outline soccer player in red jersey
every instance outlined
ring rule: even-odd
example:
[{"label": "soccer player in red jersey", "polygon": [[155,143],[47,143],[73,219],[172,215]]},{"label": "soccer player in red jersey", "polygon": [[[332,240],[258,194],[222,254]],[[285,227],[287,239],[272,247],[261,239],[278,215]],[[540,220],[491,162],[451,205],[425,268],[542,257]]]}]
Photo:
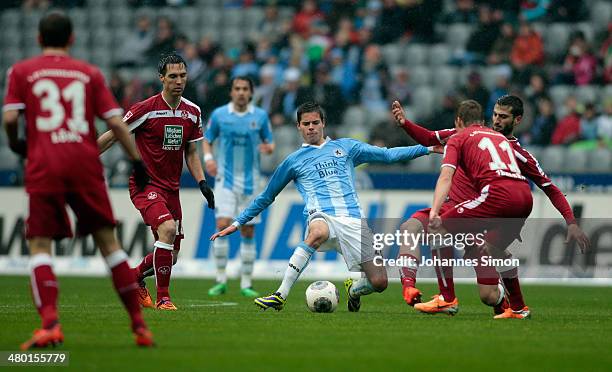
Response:
[{"label": "soccer player in red jersey", "polygon": [[[523,149],[513,134],[514,128],[521,123],[523,111],[523,103],[519,97],[508,95],[500,98],[494,108],[493,129],[502,134],[509,140],[514,150],[521,173],[542,189],[565,219],[568,227],[566,242],[576,241],[582,252],[589,247],[589,240],[576,222],[570,206],[562,192],[555,186],[539,165],[538,161],[527,151]],[[419,143],[429,146],[444,144],[450,136],[455,135],[455,129],[442,130],[433,132],[421,127],[406,119],[399,103],[395,102],[392,109],[400,126]],[[497,276],[493,269],[480,266],[475,268],[481,299],[485,303],[492,306],[496,305],[496,299],[500,298],[500,293],[496,284]],[[479,196],[470,181],[462,176],[459,169],[455,175],[448,200],[443,206],[452,206],[458,202],[457,192],[470,193],[475,197]],[[410,294],[421,293],[414,286],[416,278],[416,267],[401,268],[404,299],[408,302],[418,299]],[[441,292],[445,297],[454,300],[454,288],[452,274],[452,267],[445,267],[436,271]],[[427,227],[428,221],[429,209],[424,209],[415,213],[410,219],[403,224],[402,228],[410,232],[416,233]],[[419,257],[419,247],[404,246],[399,254],[411,257]],[[502,277],[512,277],[517,275],[516,267],[501,272]],[[446,258],[452,258],[452,249],[441,249],[440,254]],[[475,249],[466,249],[466,256],[478,256]],[[501,314],[503,307],[495,306],[495,314]],[[439,307],[445,312],[445,306]]]},{"label": "soccer player in red jersey", "polygon": [[[67,52],[74,39],[71,20],[62,13],[52,12],[42,18],[39,24],[39,42],[42,47],[42,55],[16,63],[7,73],[7,90],[3,108],[3,119],[11,149],[26,158],[25,183],[29,199],[29,209],[26,231],[30,255],[32,297],[42,320],[42,328],[35,330],[32,338],[21,345],[23,351],[32,347],[42,347],[63,342],[63,335],[58,316],[57,301],[59,289],[52,267],[51,252],[52,240],[73,236],[65,205],[69,205],[77,217],[78,234],[92,234],[111,272],[114,286],[129,314],[137,345],[153,346],[153,338],[143,319],[138,301],[138,287],[135,274],[128,264],[126,253],[122,250],[114,232],[115,223],[105,185],[102,165],[99,159],[94,120],[95,115],[104,119],[133,161],[137,184],[143,188],[148,178],[139,156],[121,119],[122,112],[106,85],[99,69],[85,62],[71,58]],[[22,111],[25,116],[27,140],[18,139],[18,120]]]},{"label": "soccer player in red jersey", "polygon": [[[179,196],[179,182],[183,167],[183,157],[191,174],[198,183],[201,191],[208,203],[209,208],[214,209],[214,197],[213,192],[206,182],[195,143],[203,139],[201,112],[199,107],[182,96],[187,80],[186,62],[179,55],[171,54],[162,57],[158,66],[159,78],[163,86],[162,92],[134,105],[123,118],[128,125],[130,131],[135,133],[135,141],[151,178],[150,183],[142,190],[136,186],[134,176],[130,176],[129,188],[131,200],[142,216],[145,223],[151,227],[155,238],[154,251],[145,257],[137,268],[137,278],[140,284],[140,303],[146,307],[153,307],[152,299],[145,285],[144,278],[155,274],[157,290],[157,299],[155,307],[162,310],[177,310],[168,293],[172,267],[176,263],[180,247],[180,242],[183,237],[182,214]],[[114,140],[113,133],[107,131],[97,140],[102,152],[109,148]]]}]

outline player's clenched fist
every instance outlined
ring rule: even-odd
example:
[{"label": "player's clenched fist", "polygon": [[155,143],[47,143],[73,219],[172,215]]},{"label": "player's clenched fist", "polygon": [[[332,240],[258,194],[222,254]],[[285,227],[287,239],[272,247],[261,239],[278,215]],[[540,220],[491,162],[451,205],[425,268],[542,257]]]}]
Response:
[{"label": "player's clenched fist", "polygon": [[399,126],[403,126],[405,119],[405,113],[401,105],[398,101],[393,101],[392,106],[392,113],[398,125]]}]

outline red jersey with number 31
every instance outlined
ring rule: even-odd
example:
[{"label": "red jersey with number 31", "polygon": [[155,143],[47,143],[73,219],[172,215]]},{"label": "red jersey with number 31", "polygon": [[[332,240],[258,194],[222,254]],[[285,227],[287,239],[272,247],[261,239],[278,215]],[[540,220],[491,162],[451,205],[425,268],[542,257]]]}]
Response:
[{"label": "red jersey with number 31", "polygon": [[97,136],[94,123],[95,116],[106,119],[123,113],[105,84],[103,76],[98,68],[85,62],[74,59],[67,55],[45,54],[16,63],[7,73],[6,91],[3,110],[24,110],[26,125],[27,157],[25,180],[27,192],[61,192],[86,190],[103,185],[103,170],[99,157],[99,151],[96,141]]},{"label": "red jersey with number 31", "polygon": [[515,157],[513,146],[503,135],[489,128],[479,125],[472,125],[450,138],[446,146],[442,166],[449,166],[457,169],[461,167],[479,191],[487,185],[501,181],[508,181],[528,183],[521,172]]}]

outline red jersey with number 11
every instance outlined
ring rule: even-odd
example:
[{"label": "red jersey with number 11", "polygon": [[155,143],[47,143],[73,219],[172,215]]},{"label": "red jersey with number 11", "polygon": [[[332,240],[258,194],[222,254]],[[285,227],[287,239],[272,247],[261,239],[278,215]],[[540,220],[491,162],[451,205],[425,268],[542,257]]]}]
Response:
[{"label": "red jersey with number 11", "polygon": [[98,68],[85,62],[60,54],[45,54],[16,63],[7,73],[6,94],[2,111],[15,110],[24,110],[26,125],[27,157],[25,180],[27,192],[57,192],[76,191],[99,187],[100,181],[104,181],[103,170],[99,157],[94,120],[95,116],[106,118],[123,114],[104,81],[102,74]]},{"label": "red jersey with number 11", "polygon": [[497,182],[511,180],[516,182],[527,183],[526,178],[522,175],[515,156],[513,147],[507,139],[501,134],[481,125],[472,125],[450,138],[446,146],[442,166],[449,166],[455,168],[462,168],[479,191],[487,185]]}]

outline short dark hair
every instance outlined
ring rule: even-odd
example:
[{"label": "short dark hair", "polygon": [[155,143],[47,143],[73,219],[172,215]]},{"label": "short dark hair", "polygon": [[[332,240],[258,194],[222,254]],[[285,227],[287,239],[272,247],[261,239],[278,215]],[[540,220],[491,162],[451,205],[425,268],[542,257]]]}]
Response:
[{"label": "short dark hair", "polygon": [[52,11],[41,18],[39,22],[39,32],[41,40],[41,47],[58,47],[62,48],[68,46],[69,41],[73,31],[73,26],[69,17],[64,13],[57,11]]},{"label": "short dark hair", "polygon": [[187,65],[184,59],[179,55],[175,52],[172,53],[164,55],[162,55],[158,64],[158,71],[161,76],[165,75],[167,69],[167,65],[170,64],[184,64],[185,68]]},{"label": "short dark hair", "polygon": [[457,110],[457,117],[462,120],[465,125],[468,125],[473,123],[482,122],[482,108],[480,104],[474,100],[465,100],[460,103]]},{"label": "short dark hair", "polygon": [[510,107],[511,114],[515,117],[522,116],[524,112],[523,103],[521,99],[517,96],[513,95],[503,95],[496,101],[496,105],[502,106],[506,106]]},{"label": "short dark hair", "polygon": [[326,121],[326,117],[324,109],[316,102],[314,101],[309,101],[300,105],[297,109],[297,123],[299,124],[301,120],[301,118],[304,113],[308,113],[315,112],[319,113],[321,120],[324,124]]},{"label": "short dark hair", "polygon": [[251,93],[254,93],[254,83],[252,79],[248,76],[244,75],[240,75],[232,78],[230,82],[230,87],[233,87],[234,82],[237,80],[246,81],[248,82]]}]

